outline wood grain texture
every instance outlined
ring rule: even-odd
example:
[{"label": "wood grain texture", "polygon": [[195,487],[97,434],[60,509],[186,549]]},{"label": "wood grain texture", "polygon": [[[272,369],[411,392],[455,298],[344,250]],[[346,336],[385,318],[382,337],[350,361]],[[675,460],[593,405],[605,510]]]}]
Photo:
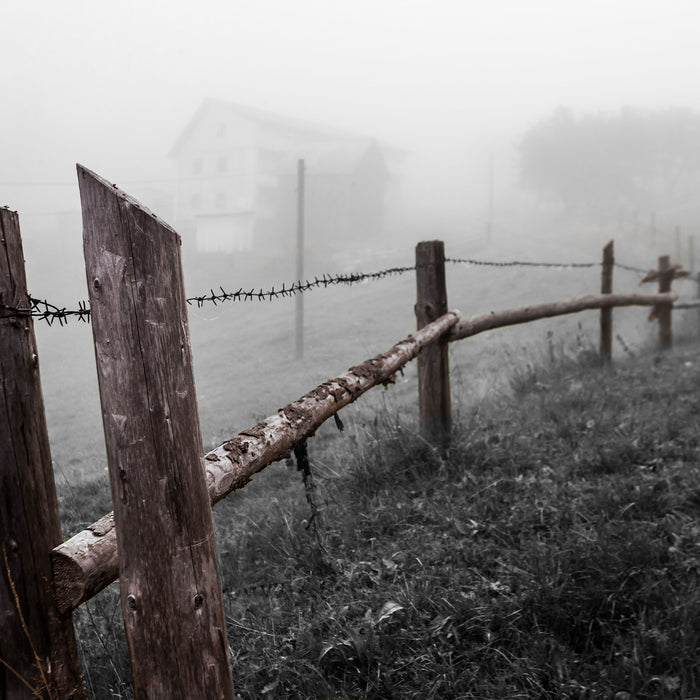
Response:
[{"label": "wood grain texture", "polygon": [[[419,405],[421,433],[429,440],[445,446],[449,443],[451,428],[451,402],[448,345],[444,339],[425,348],[418,357],[418,371]],[[444,246],[443,241],[428,241],[419,243],[416,247],[417,287],[417,298],[415,309],[418,330],[447,313],[447,300]]]},{"label": "wood grain texture", "polygon": [[[62,541],[39,374],[38,356],[31,315],[14,315],[0,308],[0,533],[2,544],[0,555],[0,660],[0,697],[25,699],[39,697],[84,698],[81,673],[76,653],[71,618],[59,615],[54,596],[50,555],[53,548]],[[0,208],[0,304],[18,309],[29,308],[18,217],[15,212]]]},{"label": "wood grain texture", "polygon": [[[603,307],[600,313],[600,333],[601,355],[605,360],[610,360],[612,355],[612,307]],[[610,240],[603,250],[603,254],[601,274],[601,294],[611,294],[613,290],[614,252],[614,242]]]},{"label": "wood grain texture", "polygon": [[103,420],[114,508],[123,616],[132,665],[136,698],[232,698],[221,590],[215,571],[212,515],[201,460],[201,442],[180,258],[180,239],[174,231],[131,198],[90,171],[77,166],[83,212],[84,245]]},{"label": "wood grain texture", "polygon": [[[670,348],[672,344],[672,306],[669,304],[660,304],[656,306],[656,313],[659,323],[659,344],[662,349]],[[658,263],[658,294],[670,292],[672,287],[672,282],[674,278],[674,271],[671,267],[669,255],[659,256]]]}]

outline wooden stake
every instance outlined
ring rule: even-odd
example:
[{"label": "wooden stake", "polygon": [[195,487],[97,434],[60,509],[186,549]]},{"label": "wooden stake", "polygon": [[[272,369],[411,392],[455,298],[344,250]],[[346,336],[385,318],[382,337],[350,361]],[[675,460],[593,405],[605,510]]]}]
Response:
[{"label": "wooden stake", "polygon": [[[445,340],[424,349],[418,357],[418,374],[420,418],[421,432],[427,439],[445,446],[449,443],[451,427],[451,406],[448,345]],[[418,330],[447,313],[447,299],[444,250],[444,243],[440,241],[419,242],[416,249],[417,283],[417,302],[415,308]]]},{"label": "wooden stake", "polygon": [[[613,289],[614,251],[614,241],[610,241],[603,249],[602,271],[601,278],[601,294],[611,294]],[[602,308],[600,315],[601,343],[601,354],[602,358],[609,361],[611,359],[612,347],[612,307]]]},{"label": "wooden stake", "polygon": [[[62,540],[38,367],[38,355],[31,316],[0,308],[0,494],[0,661],[0,695],[5,698],[84,698],[81,671],[76,653],[71,617],[60,617],[54,597],[50,553]],[[28,309],[30,305],[26,287],[24,262],[18,217],[15,212],[0,208],[0,304],[18,309]]]},{"label": "wooden stake", "polygon": [[[661,348],[669,348],[672,344],[672,306],[668,304],[661,304],[656,307],[659,323],[659,343]],[[673,278],[671,271],[670,260],[669,255],[659,256],[658,263],[659,276],[658,281],[658,293],[670,292]]]},{"label": "wooden stake", "polygon": [[180,238],[175,232],[132,199],[90,171],[77,166],[83,213],[84,245],[100,391],[118,546],[122,609],[137,699],[232,698],[221,590],[216,576],[212,517],[201,457],[201,442],[180,257]]}]

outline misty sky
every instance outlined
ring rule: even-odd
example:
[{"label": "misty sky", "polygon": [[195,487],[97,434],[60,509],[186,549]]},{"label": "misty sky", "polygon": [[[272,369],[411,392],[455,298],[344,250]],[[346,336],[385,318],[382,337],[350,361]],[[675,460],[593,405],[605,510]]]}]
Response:
[{"label": "misty sky", "polygon": [[[115,3],[98,0],[5,0],[2,9],[3,30],[0,45],[1,108],[0,202],[20,211],[20,217],[77,207],[76,161],[119,183],[165,174],[165,155],[203,98],[218,97],[374,135],[425,156],[425,168],[444,171],[486,161],[490,150],[510,146],[522,130],[561,104],[585,112],[623,107],[700,107],[698,22],[700,10],[697,0],[334,0],[121,0]],[[51,183],[74,183],[66,189]]]}]

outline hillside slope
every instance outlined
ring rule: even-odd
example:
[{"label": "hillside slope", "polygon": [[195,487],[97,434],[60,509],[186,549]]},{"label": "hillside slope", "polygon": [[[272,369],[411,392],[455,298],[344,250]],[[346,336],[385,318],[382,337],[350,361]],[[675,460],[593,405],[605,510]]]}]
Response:
[{"label": "hillside slope", "polygon": [[[588,351],[568,359],[555,354],[544,366],[513,370],[508,389],[463,409],[450,454],[442,456],[417,436],[412,421],[393,400],[343,411],[344,433],[330,428],[309,443],[314,484],[305,492],[296,470],[276,464],[258,476],[249,487],[214,508],[235,688],[241,698],[699,698],[700,592],[700,362],[694,345],[662,353],[648,353],[602,367]],[[76,616],[87,676],[96,697],[128,697],[128,672],[117,612],[117,593],[112,586]],[[84,494],[63,492],[62,501],[67,520],[79,519]]]}]

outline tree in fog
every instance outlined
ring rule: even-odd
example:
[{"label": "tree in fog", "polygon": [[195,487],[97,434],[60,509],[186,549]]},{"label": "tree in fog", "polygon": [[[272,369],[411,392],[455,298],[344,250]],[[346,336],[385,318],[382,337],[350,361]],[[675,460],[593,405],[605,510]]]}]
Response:
[{"label": "tree in fog", "polygon": [[687,109],[648,111],[627,108],[615,113],[586,114],[577,116],[569,109],[559,108],[525,132],[519,144],[521,183],[536,193],[539,198],[561,203],[569,213],[585,217],[595,214],[612,214],[624,206],[674,208],[693,200],[700,180],[700,114]]}]

